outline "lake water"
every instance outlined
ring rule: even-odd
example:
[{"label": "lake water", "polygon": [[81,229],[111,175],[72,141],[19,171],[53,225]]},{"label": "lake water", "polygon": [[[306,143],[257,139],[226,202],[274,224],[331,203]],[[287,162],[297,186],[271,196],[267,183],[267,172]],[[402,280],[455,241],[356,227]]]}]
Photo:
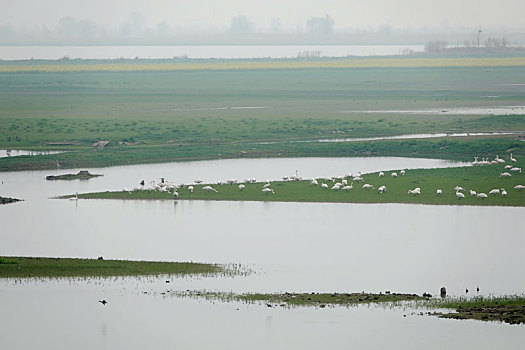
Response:
[{"label": "lake water", "polygon": [[[165,177],[176,182],[190,182],[199,177],[207,182],[248,177],[275,179],[298,172],[303,177],[341,175],[350,172],[462,165],[438,160],[397,158],[299,158],[295,159],[246,159],[129,166],[88,170],[105,176],[85,181],[45,181],[45,175],[79,171],[74,170],[0,173],[2,195],[21,197],[27,201],[0,207],[0,255],[91,257],[130,259],[239,263],[255,272],[247,276],[188,278],[157,277],[147,278],[0,280],[0,348],[89,349],[132,349],[170,347],[197,349],[288,349],[349,348],[373,348],[436,349],[493,348],[521,349],[525,340],[525,329],[521,327],[475,321],[444,320],[412,314],[413,310],[362,306],[358,307],[317,309],[309,308],[288,309],[180,298],[160,294],[169,290],[203,290],[245,292],[325,292],[386,291],[437,294],[441,286],[446,286],[449,294],[459,296],[468,288],[473,292],[478,284],[483,295],[521,294],[525,285],[525,232],[522,219],[524,208],[367,204],[176,201],[58,200],[47,197],[68,193],[119,189],[132,186],[142,179]],[[103,298],[110,302],[105,308],[96,301]]]},{"label": "lake water", "polygon": [[10,157],[23,156],[27,155],[32,156],[45,155],[62,153],[65,151],[57,151],[49,150],[41,151],[19,150],[12,150],[0,149],[0,158]]},{"label": "lake water", "polygon": [[54,59],[59,59],[64,57],[90,59],[115,59],[124,58],[131,59],[136,58],[161,59],[179,57],[197,58],[201,59],[212,58],[226,59],[237,58],[296,58],[300,53],[320,51],[322,57],[372,56],[405,54],[409,52],[421,52],[425,49],[423,45],[319,45],[261,45],[255,46],[245,45],[243,46],[0,46],[0,60]]}]

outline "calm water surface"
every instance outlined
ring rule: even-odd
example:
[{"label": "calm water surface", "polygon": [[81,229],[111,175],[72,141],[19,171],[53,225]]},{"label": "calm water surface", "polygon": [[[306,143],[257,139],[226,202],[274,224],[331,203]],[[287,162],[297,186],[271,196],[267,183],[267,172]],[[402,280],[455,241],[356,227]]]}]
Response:
[{"label": "calm water surface", "polygon": [[[448,161],[396,158],[307,158],[210,161],[89,169],[105,176],[87,181],[45,181],[45,175],[78,171],[77,170],[0,173],[1,194],[24,198],[24,202],[0,207],[0,255],[48,256],[190,261],[221,263],[240,263],[255,272],[247,276],[216,278],[169,278],[171,283],[165,284],[166,277],[142,278],[39,280],[0,280],[0,309],[5,317],[0,317],[0,348],[86,349],[99,348],[135,349],[168,347],[230,349],[319,349],[329,344],[330,348],[370,348],[437,349],[494,348],[521,349],[525,339],[525,328],[474,321],[441,320],[433,317],[413,315],[411,310],[370,307],[314,309],[276,309],[263,306],[184,299],[160,295],[168,290],[208,290],[241,292],[318,291],[392,291],[436,294],[444,284],[451,295],[463,295],[466,287],[473,291],[479,284],[482,295],[523,293],[525,282],[525,234],[522,208],[434,206],[383,204],[279,203],[247,202],[79,200],[56,200],[49,197],[66,193],[120,189],[163,176],[173,181],[189,183],[198,177],[210,182],[227,179],[251,177],[274,179],[297,172],[304,177],[341,175],[347,172],[450,166]],[[96,301],[103,298],[110,302],[105,308]]]}]

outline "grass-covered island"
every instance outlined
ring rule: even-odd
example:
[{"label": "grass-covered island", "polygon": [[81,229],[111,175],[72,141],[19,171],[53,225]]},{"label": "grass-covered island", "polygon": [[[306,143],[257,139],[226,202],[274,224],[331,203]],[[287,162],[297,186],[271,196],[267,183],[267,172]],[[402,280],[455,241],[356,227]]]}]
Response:
[{"label": "grass-covered island", "polygon": [[165,275],[216,274],[225,273],[226,271],[224,267],[218,265],[188,262],[164,262],[142,261],[112,260],[106,260],[102,258],[92,259],[54,258],[32,257],[0,257],[0,278],[45,277],[98,277],[121,276]]},{"label": "grass-covered island", "polygon": [[525,296],[477,297],[471,299],[450,297],[444,298],[434,298],[425,293],[421,296],[414,294],[393,293],[389,291],[382,293],[314,293],[250,293],[242,294],[202,291],[175,291],[171,294],[179,297],[202,298],[209,300],[217,300],[225,302],[236,301],[251,303],[260,303],[269,307],[309,307],[324,308],[328,306],[354,306],[362,304],[377,304],[382,303],[396,306],[400,302],[409,302],[403,306],[412,306],[429,310],[454,309],[456,312],[426,312],[426,314],[451,319],[473,319],[483,321],[498,321],[513,324],[525,324]]},{"label": "grass-covered island", "polygon": [[[514,168],[521,168],[522,161],[511,162],[507,157],[507,163],[434,169],[420,169],[406,170],[403,176],[401,170],[380,172],[361,175],[362,180],[356,180],[356,174],[325,179],[291,180],[271,182],[268,187],[265,183],[257,182],[206,184],[194,184],[170,190],[170,183],[163,188],[139,188],[115,192],[106,192],[79,194],[78,199],[132,199],[209,200],[264,201],[295,202],[332,202],[355,203],[402,203],[447,205],[525,206],[525,191],[522,186],[525,185],[525,174],[517,170],[504,169],[509,163]],[[455,191],[456,186],[462,187],[464,190]],[[378,190],[383,186],[387,189],[383,191]],[[73,196],[66,196],[62,198],[70,198]],[[333,188],[339,183],[340,187]],[[265,184],[269,189],[264,190]],[[512,176],[501,175],[507,173]],[[470,190],[475,191],[471,195]]]},{"label": "grass-covered island", "polygon": [[102,176],[104,175],[98,174],[92,174],[88,171],[86,170],[82,170],[75,174],[51,175],[46,176],[46,180],[87,180],[91,178],[96,177]]},{"label": "grass-covered island", "polygon": [[0,204],[5,204],[14,203],[22,200],[19,199],[6,197],[1,197],[0,195]]},{"label": "grass-covered island", "polygon": [[511,324],[525,324],[525,296],[505,296],[503,297],[478,297],[466,300],[462,299],[455,300],[453,299],[444,301],[436,304],[438,307],[457,310],[451,313],[439,312],[433,314],[442,318],[446,318],[462,320],[467,319],[472,319],[484,321],[499,321]]}]

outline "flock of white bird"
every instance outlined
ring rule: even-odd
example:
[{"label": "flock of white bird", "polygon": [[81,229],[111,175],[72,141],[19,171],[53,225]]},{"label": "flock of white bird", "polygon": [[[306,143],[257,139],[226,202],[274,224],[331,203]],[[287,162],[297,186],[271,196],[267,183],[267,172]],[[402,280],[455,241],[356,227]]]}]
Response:
[{"label": "flock of white bird", "polygon": [[[312,186],[316,186],[320,185],[322,189],[336,191],[349,191],[353,189],[354,183],[359,183],[364,182],[363,175],[359,172],[356,174],[348,173],[342,176],[328,177],[317,179],[310,179],[308,183]],[[150,187],[144,187],[144,180],[140,183],[142,187],[135,187],[132,191],[139,191],[143,190],[165,192],[171,193],[176,200],[179,196],[179,191],[185,189],[192,194],[195,189],[194,185],[175,184],[162,178],[160,182],[150,181]],[[240,182],[234,179],[217,182],[217,185],[232,185],[236,184],[240,191],[246,190],[246,184],[258,182],[255,178],[247,178]],[[507,161],[496,156],[491,162],[485,157],[480,162],[476,156],[471,165],[480,166],[496,164],[503,164]],[[267,195],[275,193],[270,180],[265,180],[260,191]],[[489,191],[488,194],[493,196],[500,195],[504,197],[507,196],[507,191],[503,188],[496,188]],[[486,193],[480,192],[470,189],[468,192],[469,196],[483,199],[489,197]],[[454,189],[457,199],[465,198],[466,189],[457,185]],[[292,176],[283,176],[282,181],[299,181],[303,180],[297,173]],[[416,196],[421,194],[421,188],[408,189],[408,194]],[[507,164],[504,169],[513,172],[521,172],[522,169]],[[211,185],[206,185],[201,188],[202,191],[211,192],[219,192]],[[365,183],[360,187],[366,190],[370,190],[376,188],[369,183]],[[387,191],[387,187],[383,185],[377,188],[378,194],[382,194]],[[501,177],[509,177],[513,175],[506,171],[498,175]],[[525,185],[517,185],[513,188],[519,191],[525,188]],[[443,193],[443,189],[436,189],[436,195],[440,197]],[[406,170],[399,170],[399,176],[406,176]],[[197,185],[204,182],[200,178],[193,181]],[[391,174],[392,178],[398,178],[398,173],[393,171]],[[382,171],[377,174],[381,179],[386,174]],[[510,158],[510,162],[516,162],[511,153]],[[124,188],[124,191],[131,192],[130,190]]]}]

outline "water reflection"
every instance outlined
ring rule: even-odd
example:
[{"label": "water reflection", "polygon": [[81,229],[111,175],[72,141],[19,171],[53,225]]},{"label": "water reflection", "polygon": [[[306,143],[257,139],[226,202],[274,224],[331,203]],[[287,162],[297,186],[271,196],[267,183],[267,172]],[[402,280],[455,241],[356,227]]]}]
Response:
[{"label": "water reflection", "polygon": [[[523,208],[368,204],[174,201],[50,200],[50,196],[69,193],[120,189],[138,181],[163,176],[181,182],[190,182],[208,173],[206,181],[251,177],[275,179],[298,172],[305,177],[336,175],[351,172],[451,165],[443,161],[399,158],[238,160],[178,163],[97,169],[105,176],[83,182],[45,181],[44,176],[53,172],[2,173],[2,194],[25,198],[24,202],[0,207],[0,255],[76,257],[118,259],[238,263],[257,272],[225,278],[207,276],[172,278],[167,285],[164,276],[136,278],[35,280],[0,280],[0,309],[5,317],[0,317],[0,349],[24,348],[83,349],[101,348],[122,349],[171,347],[192,348],[318,349],[322,347],[393,348],[496,348],[521,349],[525,336],[522,328],[475,321],[462,322],[410,315],[403,317],[403,310],[378,310],[374,308],[278,309],[249,305],[169,298],[167,290],[201,290],[233,292],[378,292],[388,290],[399,292],[438,294],[440,286],[446,286],[450,295],[463,295],[466,287],[474,291],[478,284],[483,295],[522,293],[525,282],[525,235],[522,222]],[[102,298],[110,302],[105,307],[98,303]],[[57,342],[56,334],[64,335]]]}]

